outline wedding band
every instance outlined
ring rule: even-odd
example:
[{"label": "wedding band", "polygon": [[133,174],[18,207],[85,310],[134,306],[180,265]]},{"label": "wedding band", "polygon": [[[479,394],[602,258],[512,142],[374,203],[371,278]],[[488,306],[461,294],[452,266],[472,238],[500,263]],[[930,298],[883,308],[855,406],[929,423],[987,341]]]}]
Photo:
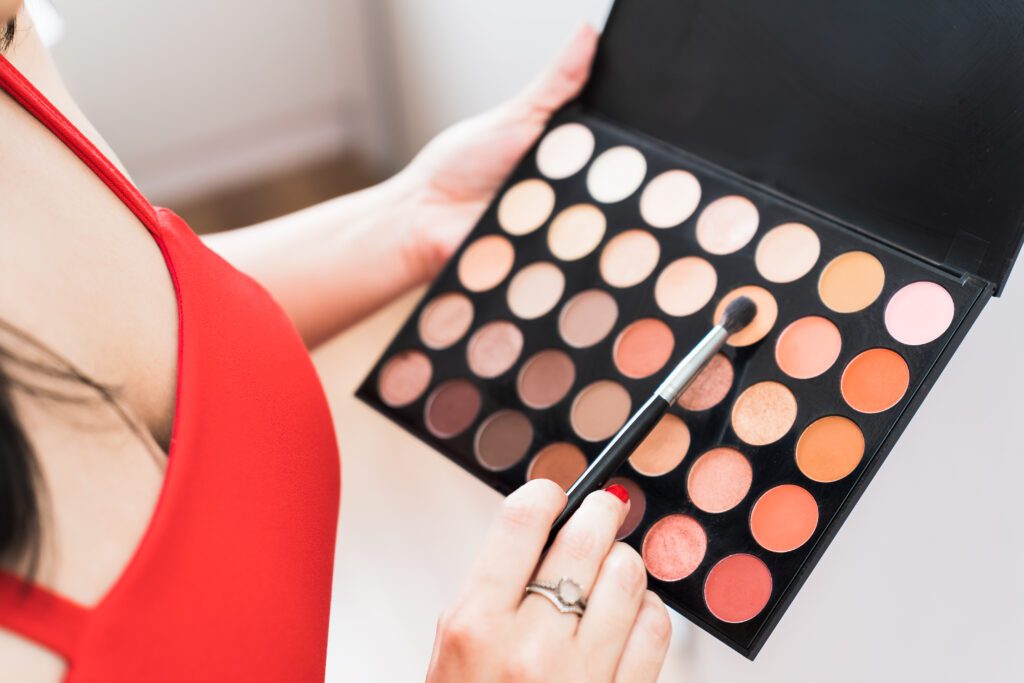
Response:
[{"label": "wedding band", "polygon": [[571,613],[582,617],[586,607],[586,602],[583,596],[583,590],[575,581],[563,576],[558,582],[532,582],[527,585],[525,592],[540,595],[546,598],[557,608],[560,613]]}]

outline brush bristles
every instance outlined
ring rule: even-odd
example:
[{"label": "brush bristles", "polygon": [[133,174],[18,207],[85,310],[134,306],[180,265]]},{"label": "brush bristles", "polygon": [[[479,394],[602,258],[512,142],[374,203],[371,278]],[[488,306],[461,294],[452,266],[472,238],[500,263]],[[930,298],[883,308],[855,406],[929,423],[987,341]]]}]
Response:
[{"label": "brush bristles", "polygon": [[721,320],[720,325],[727,330],[730,335],[734,334],[746,327],[752,322],[757,312],[756,304],[748,297],[742,296],[729,303],[724,312]]}]

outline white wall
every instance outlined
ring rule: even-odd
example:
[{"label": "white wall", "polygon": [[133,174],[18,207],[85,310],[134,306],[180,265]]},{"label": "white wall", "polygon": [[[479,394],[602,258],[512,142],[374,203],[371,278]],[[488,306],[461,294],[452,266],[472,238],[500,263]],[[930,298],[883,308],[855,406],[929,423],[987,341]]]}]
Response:
[{"label": "white wall", "polygon": [[59,2],[57,6],[66,23],[66,34],[53,52],[70,88],[84,110],[119,154],[142,189],[158,201],[171,201],[236,183],[275,168],[331,154],[345,147],[374,146],[383,136],[376,127],[377,80],[372,76],[370,44],[374,42],[367,13],[368,0],[98,0]]}]

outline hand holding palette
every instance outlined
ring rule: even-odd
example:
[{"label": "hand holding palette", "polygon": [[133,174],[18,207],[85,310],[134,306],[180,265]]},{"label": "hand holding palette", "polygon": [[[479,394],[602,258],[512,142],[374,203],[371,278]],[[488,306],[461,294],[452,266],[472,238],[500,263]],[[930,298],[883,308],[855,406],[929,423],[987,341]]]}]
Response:
[{"label": "hand holding palette", "polygon": [[641,551],[653,588],[670,605],[749,658],[757,653],[987,300],[1002,287],[1022,239],[1024,144],[1024,71],[1009,66],[1024,62],[1024,11],[1013,6],[944,1],[919,10],[881,0],[778,4],[739,0],[620,0],[614,8],[583,98],[558,113],[359,390],[360,397],[501,492],[541,476],[569,487],[732,301],[744,295],[758,306],[754,321],[735,335],[660,420],[612,480],[628,489],[632,506],[618,536]]}]

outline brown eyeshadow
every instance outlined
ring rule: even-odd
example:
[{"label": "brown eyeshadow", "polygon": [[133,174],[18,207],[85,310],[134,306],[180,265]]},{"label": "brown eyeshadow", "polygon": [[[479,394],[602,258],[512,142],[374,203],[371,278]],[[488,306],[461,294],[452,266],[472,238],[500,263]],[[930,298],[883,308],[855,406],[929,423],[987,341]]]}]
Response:
[{"label": "brown eyeshadow", "polygon": [[619,383],[608,380],[600,380],[589,385],[576,396],[571,409],[571,423],[576,433],[583,439],[589,441],[602,441],[612,436],[624,424],[630,413],[631,401],[629,393]]},{"label": "brown eyeshadow", "polygon": [[527,480],[542,479],[550,479],[566,490],[574,483],[587,467],[587,459],[579,448],[571,444],[563,442],[556,442],[547,446],[535,455],[527,469]]},{"label": "brown eyeshadow", "polygon": [[541,410],[549,408],[562,400],[571,388],[576,376],[575,367],[569,355],[561,350],[548,349],[537,353],[524,363],[517,378],[517,387],[519,395],[524,404],[531,408]]},{"label": "brown eyeshadow", "polygon": [[425,422],[428,429],[434,436],[444,439],[454,437],[468,429],[478,415],[481,405],[481,396],[474,384],[464,379],[453,379],[440,385],[428,397],[425,407]]},{"label": "brown eyeshadow", "polygon": [[596,344],[606,337],[614,326],[618,316],[618,307],[614,297],[600,289],[590,289],[577,294],[565,304],[559,317],[559,330],[564,341],[570,346],[577,348],[586,348]]},{"label": "brown eyeshadow", "polygon": [[474,442],[474,449],[478,462],[487,469],[494,471],[505,470],[519,462],[527,454],[533,438],[533,428],[528,418],[520,412],[511,410],[502,410],[488,417],[478,429]]}]

